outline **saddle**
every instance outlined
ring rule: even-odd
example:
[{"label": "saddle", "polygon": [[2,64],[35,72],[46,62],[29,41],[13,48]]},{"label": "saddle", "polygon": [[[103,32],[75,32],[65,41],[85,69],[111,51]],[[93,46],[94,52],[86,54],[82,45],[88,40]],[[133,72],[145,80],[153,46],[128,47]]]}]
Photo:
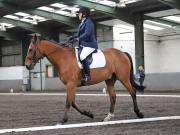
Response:
[{"label": "saddle", "polygon": [[[86,60],[88,63],[90,69],[95,68],[100,68],[105,66],[106,62],[105,57],[102,51],[98,49],[97,49],[89,55],[86,59]],[[80,60],[80,56],[82,49],[81,47],[75,47],[76,58],[80,69],[82,69],[82,65]]]},{"label": "saddle", "polygon": [[[90,66],[93,60],[92,55],[93,53],[97,53],[97,49],[95,49],[91,54],[86,57],[86,61],[89,67],[89,64]],[[80,59],[80,55],[82,51],[82,49],[84,48],[80,47],[76,49],[78,49],[78,58],[81,64],[82,64],[82,61]]]}]

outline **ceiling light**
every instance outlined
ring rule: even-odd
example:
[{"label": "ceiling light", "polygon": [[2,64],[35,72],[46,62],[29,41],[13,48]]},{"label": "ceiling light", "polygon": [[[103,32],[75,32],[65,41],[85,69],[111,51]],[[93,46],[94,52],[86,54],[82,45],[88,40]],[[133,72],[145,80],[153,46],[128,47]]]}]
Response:
[{"label": "ceiling light", "polygon": [[12,19],[16,20],[19,20],[19,17],[12,15],[6,15],[3,17]]},{"label": "ceiling light", "polygon": [[[30,24],[37,25],[38,23],[37,20],[33,18],[31,19],[31,18],[22,18],[22,19],[20,19],[20,21],[27,22],[27,23],[30,23]],[[33,19],[33,20],[32,20]]]},{"label": "ceiling light", "polygon": [[38,24],[37,20],[33,20],[32,23],[33,25],[37,25]]},{"label": "ceiling light", "polygon": [[30,16],[30,14],[25,13],[21,12],[17,12],[17,13],[14,14],[16,15],[26,17],[26,16]]},{"label": "ceiling light", "polygon": [[155,24],[167,27],[169,27],[169,28],[173,26],[159,22],[148,20],[144,21],[147,22],[149,22]]},{"label": "ceiling light", "polygon": [[56,11],[55,13],[63,15],[68,15],[69,13],[69,12],[61,10]]},{"label": "ceiling light", "polygon": [[112,0],[87,0],[93,2],[94,3],[98,3],[109,6],[114,7],[116,6],[116,2],[115,2]]},{"label": "ceiling light", "polygon": [[38,22],[40,22],[48,20],[48,19],[45,18],[37,15],[32,16],[30,17]]},{"label": "ceiling light", "polygon": [[177,22],[179,23],[180,21],[180,17],[174,16],[166,16],[168,17],[164,17],[162,18],[166,19]]},{"label": "ceiling light", "polygon": [[1,24],[0,27],[0,31],[6,31],[6,29],[5,25]]},{"label": "ceiling light", "polygon": [[71,11],[71,15],[72,17],[76,17],[76,14],[78,10],[79,12],[79,8],[75,7],[72,7],[70,11]]},{"label": "ceiling light", "polygon": [[126,4],[135,3],[135,2],[144,1],[142,0],[124,0]]},{"label": "ceiling light", "polygon": [[2,25],[6,26],[6,28],[10,28],[15,27],[14,25],[7,23],[0,23]]},{"label": "ceiling light", "polygon": [[49,7],[44,6],[37,8],[37,9],[49,12],[54,12],[54,9]]},{"label": "ceiling light", "polygon": [[68,6],[63,4],[57,3],[53,3],[55,4],[51,4],[51,6],[59,8],[64,8]]},{"label": "ceiling light", "polygon": [[125,1],[123,0],[119,0],[119,4],[118,2],[116,6],[122,8],[126,7]]},{"label": "ceiling light", "polygon": [[98,1],[98,3],[110,6],[115,7],[116,5],[116,3],[112,1],[106,0],[101,0],[103,1]]},{"label": "ceiling light", "polygon": [[149,29],[156,30],[163,30],[164,28],[152,25],[146,24],[144,24],[144,27]]}]

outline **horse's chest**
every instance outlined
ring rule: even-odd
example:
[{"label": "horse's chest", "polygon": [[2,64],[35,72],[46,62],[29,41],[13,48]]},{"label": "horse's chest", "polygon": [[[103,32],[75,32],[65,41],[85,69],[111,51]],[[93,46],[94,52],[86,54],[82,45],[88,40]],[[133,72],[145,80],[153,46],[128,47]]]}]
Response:
[{"label": "horse's chest", "polygon": [[67,81],[65,77],[61,76],[59,77],[61,81],[65,84],[67,83]]}]

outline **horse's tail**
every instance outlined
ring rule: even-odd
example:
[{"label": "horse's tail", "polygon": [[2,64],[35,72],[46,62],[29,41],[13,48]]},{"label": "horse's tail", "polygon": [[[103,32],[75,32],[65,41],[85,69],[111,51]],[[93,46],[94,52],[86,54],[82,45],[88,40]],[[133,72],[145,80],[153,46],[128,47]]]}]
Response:
[{"label": "horse's tail", "polygon": [[130,61],[131,65],[130,77],[130,81],[133,87],[140,92],[143,92],[146,87],[145,86],[141,86],[135,82],[134,76],[133,65],[132,59],[129,53],[125,52],[124,52],[128,57]]}]

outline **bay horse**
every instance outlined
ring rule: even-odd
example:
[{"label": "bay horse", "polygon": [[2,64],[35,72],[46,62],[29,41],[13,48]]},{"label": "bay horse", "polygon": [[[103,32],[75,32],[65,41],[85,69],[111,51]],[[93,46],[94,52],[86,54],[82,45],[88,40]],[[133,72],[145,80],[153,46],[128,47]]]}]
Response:
[{"label": "bay horse", "polygon": [[[30,43],[25,61],[25,65],[28,70],[33,69],[38,60],[46,57],[59,72],[59,79],[65,84],[66,88],[66,101],[65,110],[63,118],[61,122],[64,123],[68,121],[68,112],[71,106],[77,110],[81,114],[94,119],[94,115],[89,111],[83,110],[77,105],[75,101],[76,89],[81,86],[81,80],[82,76],[81,70],[79,67],[76,59],[75,48],[64,47],[57,44],[51,41],[45,39],[41,39],[41,38],[34,35]],[[138,84],[134,81],[133,66],[132,60],[129,54],[121,51],[114,48],[107,48],[103,50],[104,56],[105,54],[106,63],[105,67],[93,69],[90,70],[91,80],[85,83],[86,86],[96,84],[100,82],[105,81],[109,95],[110,101],[110,107],[109,112],[103,121],[109,121],[114,115],[114,111],[116,99],[116,93],[114,89],[114,85],[117,79],[121,82],[125,87],[131,96],[133,101],[134,111],[139,118],[144,118],[143,114],[139,110],[136,99],[136,90],[143,92],[145,87]]]}]

